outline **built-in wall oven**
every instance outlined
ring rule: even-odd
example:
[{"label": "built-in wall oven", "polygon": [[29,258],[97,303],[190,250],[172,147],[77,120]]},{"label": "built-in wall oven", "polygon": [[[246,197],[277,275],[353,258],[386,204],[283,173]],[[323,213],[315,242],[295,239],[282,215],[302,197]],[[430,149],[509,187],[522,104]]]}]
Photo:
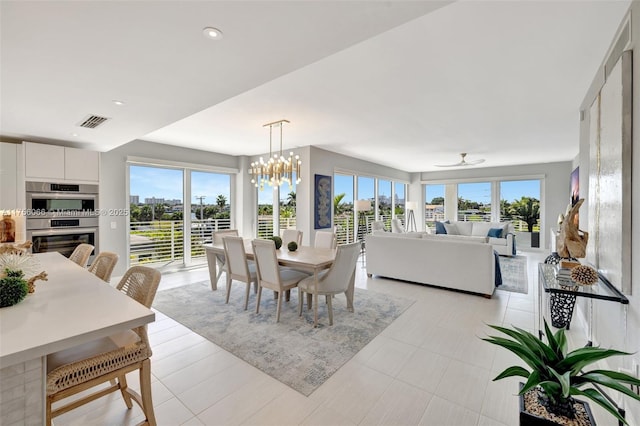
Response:
[{"label": "built-in wall oven", "polygon": [[54,251],[59,252],[68,257],[79,244],[85,243],[95,246],[94,254],[98,248],[98,227],[99,221],[98,198],[98,185],[60,183],[26,182],[26,221],[27,239],[32,240],[32,253],[40,253]]}]

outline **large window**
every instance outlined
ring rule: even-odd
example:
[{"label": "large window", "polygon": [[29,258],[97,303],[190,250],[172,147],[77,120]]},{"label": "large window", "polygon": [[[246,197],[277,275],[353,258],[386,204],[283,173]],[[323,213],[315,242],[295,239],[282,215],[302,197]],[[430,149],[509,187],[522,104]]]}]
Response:
[{"label": "large window", "polygon": [[393,216],[392,203],[392,185],[391,181],[387,180],[378,179],[377,202],[377,215],[378,219],[384,222],[386,229],[391,229],[391,220]]},{"label": "large window", "polygon": [[334,178],[334,223],[338,244],[347,244],[355,241],[354,220],[354,176],[335,173]]},{"label": "large window", "polygon": [[435,221],[443,221],[445,216],[445,185],[439,184],[427,184],[425,187],[425,226],[431,229],[431,231],[435,233]]},{"label": "large window", "polygon": [[457,221],[480,221],[491,222],[491,182],[479,182],[477,183],[464,183],[458,184],[458,193],[457,216]]},{"label": "large window", "polygon": [[230,204],[231,180],[228,174],[199,171],[183,168],[160,167],[135,164],[129,164],[130,219],[129,236],[130,265],[145,264],[155,267],[188,266],[195,263],[204,263],[205,259],[203,244],[211,242],[212,232],[218,229],[228,229],[231,225],[231,209]]},{"label": "large window", "polygon": [[504,181],[500,182],[500,210],[499,215],[501,221],[512,220],[517,237],[517,241],[518,247],[539,247],[540,217],[540,180],[530,180]]}]

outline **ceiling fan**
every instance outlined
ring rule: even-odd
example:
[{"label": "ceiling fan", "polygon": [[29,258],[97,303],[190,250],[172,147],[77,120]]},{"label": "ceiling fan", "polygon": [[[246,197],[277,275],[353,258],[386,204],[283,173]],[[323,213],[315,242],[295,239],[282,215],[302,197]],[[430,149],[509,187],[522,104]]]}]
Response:
[{"label": "ceiling fan", "polygon": [[467,153],[461,153],[461,161],[457,163],[453,164],[441,165],[436,165],[436,167],[450,167],[469,166],[476,165],[484,162],[485,160],[486,159],[481,159],[473,160],[469,161],[465,160]]}]

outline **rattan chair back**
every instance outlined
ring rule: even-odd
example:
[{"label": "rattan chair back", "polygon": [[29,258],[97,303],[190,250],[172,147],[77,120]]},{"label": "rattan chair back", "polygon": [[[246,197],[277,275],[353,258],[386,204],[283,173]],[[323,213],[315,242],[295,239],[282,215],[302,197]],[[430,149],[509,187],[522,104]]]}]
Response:
[{"label": "rattan chair back", "polygon": [[82,243],[77,246],[72,253],[69,258],[72,261],[82,267],[86,267],[90,256],[94,249],[93,245]]},{"label": "rattan chair back", "polygon": [[112,272],[119,258],[118,254],[112,252],[104,251],[98,254],[92,263],[88,268],[88,271],[92,273],[104,281],[108,283],[110,282]]}]

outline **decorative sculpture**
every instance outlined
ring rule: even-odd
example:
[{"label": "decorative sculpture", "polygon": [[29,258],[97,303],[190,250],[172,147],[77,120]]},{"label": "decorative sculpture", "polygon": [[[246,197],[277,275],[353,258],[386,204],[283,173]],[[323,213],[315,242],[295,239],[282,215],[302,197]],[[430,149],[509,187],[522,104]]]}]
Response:
[{"label": "decorative sculpture", "polygon": [[584,258],[586,255],[586,247],[588,240],[589,233],[578,229],[577,223],[576,219],[579,213],[579,209],[585,199],[580,199],[577,203],[569,208],[562,222],[556,245],[558,255],[562,258]]}]

